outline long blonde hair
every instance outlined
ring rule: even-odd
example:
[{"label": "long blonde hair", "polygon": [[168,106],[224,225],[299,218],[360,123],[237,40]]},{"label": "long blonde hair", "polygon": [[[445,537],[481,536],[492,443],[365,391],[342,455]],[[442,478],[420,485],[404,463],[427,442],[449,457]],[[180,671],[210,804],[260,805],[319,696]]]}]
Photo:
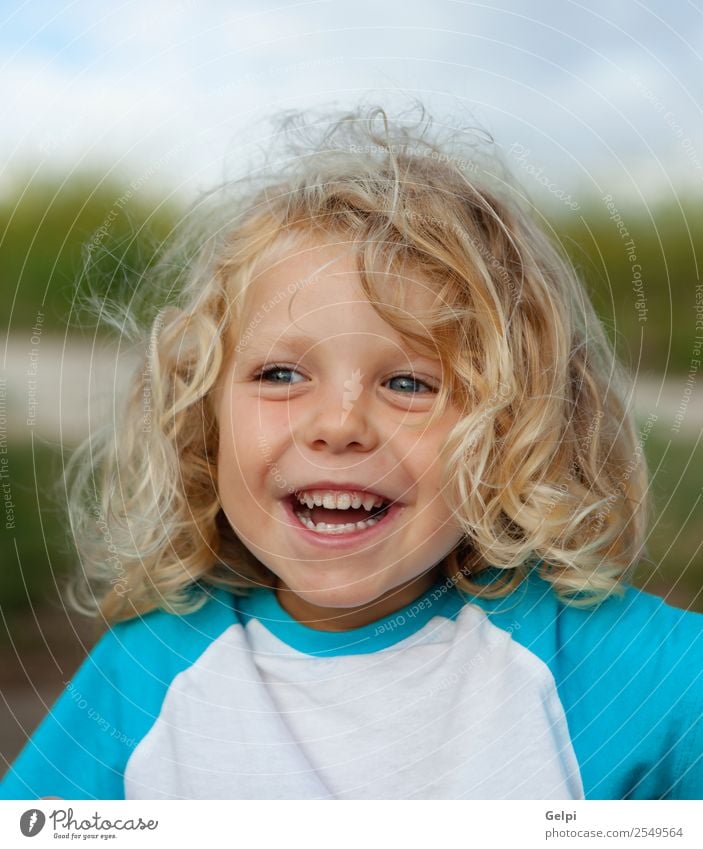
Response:
[{"label": "long blonde hair", "polygon": [[[290,143],[288,161],[259,168],[254,177],[222,187],[194,256],[171,252],[155,271],[172,284],[184,277],[173,305],[158,312],[147,332],[144,359],[119,418],[111,428],[90,437],[71,459],[69,513],[81,566],[67,593],[77,609],[117,621],[160,607],[178,612],[193,611],[205,601],[204,585],[220,585],[242,594],[253,585],[273,585],[273,574],[243,546],[224,517],[217,497],[217,426],[212,395],[239,333],[242,296],[259,267],[294,238],[341,239],[355,247],[363,288],[377,312],[407,339],[424,344],[397,306],[379,297],[374,277],[413,266],[436,285],[436,309],[424,317],[446,376],[432,416],[451,400],[464,410],[444,448],[444,493],[465,533],[441,567],[466,592],[495,596],[509,594],[533,566],[567,604],[590,605],[617,591],[642,556],[649,513],[647,472],[633,419],[625,401],[627,381],[574,269],[504,179],[490,179],[486,150],[471,133],[430,141],[431,120],[422,108],[418,122],[392,122],[384,108],[370,106],[313,125],[297,114],[284,116],[278,137]],[[486,586],[475,578],[490,566],[499,567],[503,579]]]}]

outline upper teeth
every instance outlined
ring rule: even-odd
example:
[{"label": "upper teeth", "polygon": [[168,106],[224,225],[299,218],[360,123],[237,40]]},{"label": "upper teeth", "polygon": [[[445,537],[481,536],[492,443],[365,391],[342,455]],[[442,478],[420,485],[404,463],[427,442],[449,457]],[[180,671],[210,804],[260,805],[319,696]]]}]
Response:
[{"label": "upper teeth", "polygon": [[358,508],[362,506],[368,511],[381,506],[386,502],[385,498],[371,494],[352,492],[336,492],[325,490],[314,490],[312,491],[303,491],[295,493],[297,500],[311,508],[315,506],[321,506],[330,509],[341,509]]}]

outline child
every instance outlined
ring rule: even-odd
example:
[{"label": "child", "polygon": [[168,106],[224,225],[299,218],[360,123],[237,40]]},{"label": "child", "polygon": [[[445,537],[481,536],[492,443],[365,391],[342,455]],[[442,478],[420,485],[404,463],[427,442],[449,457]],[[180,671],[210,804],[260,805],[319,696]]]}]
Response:
[{"label": "child", "polygon": [[623,379],[575,273],[507,191],[499,191],[477,165],[409,125],[391,126],[383,109],[346,115],[243,198],[193,261],[180,305],[158,315],[121,424],[78,479],[71,520],[87,578],[70,596],[80,608],[112,623],[10,769],[1,788],[6,798],[435,799],[603,799],[700,798],[703,790],[703,616],[678,610],[628,584],[647,534],[647,475],[637,433],[624,399]]}]

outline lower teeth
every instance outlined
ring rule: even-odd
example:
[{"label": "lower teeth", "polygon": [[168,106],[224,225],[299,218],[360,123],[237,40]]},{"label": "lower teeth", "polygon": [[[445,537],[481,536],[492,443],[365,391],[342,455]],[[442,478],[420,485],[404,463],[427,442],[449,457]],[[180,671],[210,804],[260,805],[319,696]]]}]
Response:
[{"label": "lower teeth", "polygon": [[339,534],[363,530],[376,524],[381,520],[382,516],[378,518],[371,518],[361,522],[341,524],[330,524],[322,522],[315,525],[309,517],[305,516],[301,513],[294,513],[305,527],[318,533],[325,534]]}]

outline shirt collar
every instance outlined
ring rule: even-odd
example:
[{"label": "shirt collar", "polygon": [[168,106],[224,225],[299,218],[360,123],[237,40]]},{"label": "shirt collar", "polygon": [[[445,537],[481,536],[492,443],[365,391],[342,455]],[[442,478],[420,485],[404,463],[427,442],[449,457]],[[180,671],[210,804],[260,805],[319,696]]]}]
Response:
[{"label": "shirt collar", "polygon": [[461,607],[461,600],[451,580],[443,576],[413,601],[391,614],[361,627],[340,631],[325,631],[309,627],[294,619],[281,605],[274,590],[267,588],[257,588],[247,596],[235,596],[235,604],[245,624],[254,618],[285,644],[301,652],[316,656],[326,657],[343,654],[362,654],[374,652],[390,647],[416,633],[436,615],[453,618]]}]

